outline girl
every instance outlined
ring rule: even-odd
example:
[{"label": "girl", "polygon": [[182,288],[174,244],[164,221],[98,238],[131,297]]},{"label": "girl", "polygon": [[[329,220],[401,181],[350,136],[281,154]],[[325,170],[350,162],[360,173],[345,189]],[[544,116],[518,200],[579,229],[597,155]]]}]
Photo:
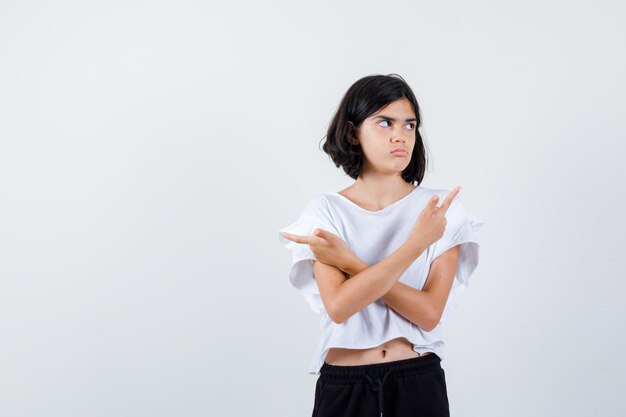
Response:
[{"label": "girl", "polygon": [[293,262],[289,272],[290,282],[303,295],[314,312],[322,313],[320,341],[309,369],[310,374],[317,375],[312,417],[355,417],[450,416],[444,369],[440,366],[444,346],[440,326],[458,306],[459,299],[478,263],[478,245],[476,233],[484,222],[466,209],[457,196],[461,187],[450,190],[421,187],[426,166],[425,147],[418,129],[421,124],[419,106],[411,89],[399,75],[369,75],[357,81],[348,89],[329,127],[322,150],[356,182],[340,192],[325,192],[311,199],[296,222],[280,230],[279,241],[293,252]]}]

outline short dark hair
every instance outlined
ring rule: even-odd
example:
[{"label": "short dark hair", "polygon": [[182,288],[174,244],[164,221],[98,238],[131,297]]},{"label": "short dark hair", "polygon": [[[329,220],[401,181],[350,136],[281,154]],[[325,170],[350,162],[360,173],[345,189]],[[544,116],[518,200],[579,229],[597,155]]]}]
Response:
[{"label": "short dark hair", "polygon": [[426,151],[421,134],[418,129],[421,125],[421,118],[419,105],[412,90],[406,82],[400,75],[394,73],[386,75],[370,75],[357,80],[348,90],[344,96],[329,126],[322,149],[325,153],[329,155],[336,167],[341,167],[352,179],[357,179],[361,172],[363,164],[363,154],[360,144],[355,145],[350,142],[356,133],[354,129],[359,127],[365,119],[393,101],[403,98],[408,99],[412,104],[416,119],[415,130],[415,144],[412,154],[410,163],[402,173],[402,178],[408,183],[417,182],[416,186],[422,182],[426,168]]}]

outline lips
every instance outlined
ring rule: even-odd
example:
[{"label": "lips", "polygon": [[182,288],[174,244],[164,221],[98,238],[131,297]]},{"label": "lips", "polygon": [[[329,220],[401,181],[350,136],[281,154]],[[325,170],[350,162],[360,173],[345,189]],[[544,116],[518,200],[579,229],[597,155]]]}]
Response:
[{"label": "lips", "polygon": [[408,151],[406,149],[402,148],[396,148],[390,153],[395,154],[408,154]]}]

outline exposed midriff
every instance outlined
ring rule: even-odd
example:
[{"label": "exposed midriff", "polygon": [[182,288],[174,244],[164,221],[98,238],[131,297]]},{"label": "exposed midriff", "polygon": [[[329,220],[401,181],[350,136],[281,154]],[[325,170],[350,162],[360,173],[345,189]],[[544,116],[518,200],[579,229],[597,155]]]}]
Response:
[{"label": "exposed midriff", "polygon": [[[330,348],[328,353],[325,359],[325,363],[332,365],[348,366],[357,365],[363,365],[394,361],[419,357],[421,354],[413,350],[413,344],[403,337],[399,337],[388,341],[376,347],[364,349],[334,348]],[[430,354],[432,352],[426,352],[422,355]]]}]

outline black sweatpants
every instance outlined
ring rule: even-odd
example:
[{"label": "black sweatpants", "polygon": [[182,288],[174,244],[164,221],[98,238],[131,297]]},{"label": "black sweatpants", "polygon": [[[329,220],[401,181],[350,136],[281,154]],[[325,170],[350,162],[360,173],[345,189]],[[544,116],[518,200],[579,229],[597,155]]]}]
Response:
[{"label": "black sweatpants", "polygon": [[344,366],[323,364],[316,385],[312,417],[446,417],[450,417],[444,369],[440,366],[441,358],[433,352],[419,357],[395,361],[364,365]]}]

